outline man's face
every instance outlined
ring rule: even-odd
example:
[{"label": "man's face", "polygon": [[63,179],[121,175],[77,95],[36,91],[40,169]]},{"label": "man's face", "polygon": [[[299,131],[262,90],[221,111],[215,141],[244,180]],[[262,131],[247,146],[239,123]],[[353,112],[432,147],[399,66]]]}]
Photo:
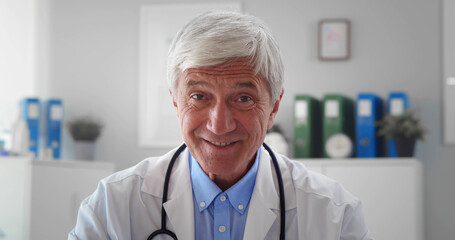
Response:
[{"label": "man's face", "polygon": [[238,59],[216,66],[195,68],[186,70],[180,77],[175,94],[174,103],[180,123],[183,138],[190,151],[206,174],[214,181],[238,181],[247,171],[254,161],[256,152],[263,142],[266,132],[273,124],[275,116],[278,110],[281,97],[277,102],[272,102],[268,82],[255,74],[247,59]]}]

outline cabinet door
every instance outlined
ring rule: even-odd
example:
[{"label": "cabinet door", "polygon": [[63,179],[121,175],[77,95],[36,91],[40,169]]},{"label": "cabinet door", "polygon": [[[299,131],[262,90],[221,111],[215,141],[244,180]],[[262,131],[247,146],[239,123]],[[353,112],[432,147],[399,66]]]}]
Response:
[{"label": "cabinet door", "polygon": [[34,164],[32,172],[33,176],[32,191],[32,198],[30,236],[32,240],[38,240],[45,239],[49,240],[66,239],[69,232],[74,226],[76,222],[77,211],[82,200],[92,193],[96,189],[98,181],[107,176],[113,172],[113,166],[109,169],[102,169],[85,166],[81,167],[80,164],[69,165],[62,162],[61,164],[57,163],[49,164]]},{"label": "cabinet door", "polygon": [[372,163],[355,163],[343,165],[338,163],[328,164],[325,170],[326,175],[342,183],[342,185],[352,193],[361,199],[363,207],[366,223],[375,239],[400,239],[419,240],[423,238],[422,211],[422,188],[421,170],[420,165],[415,161],[411,161],[403,164],[386,160],[371,162]]},{"label": "cabinet door", "polygon": [[30,166],[31,158],[13,157],[0,157],[0,235],[0,239],[5,240],[23,240],[28,239],[28,216],[29,204],[28,197],[29,195],[28,190],[30,179]]}]

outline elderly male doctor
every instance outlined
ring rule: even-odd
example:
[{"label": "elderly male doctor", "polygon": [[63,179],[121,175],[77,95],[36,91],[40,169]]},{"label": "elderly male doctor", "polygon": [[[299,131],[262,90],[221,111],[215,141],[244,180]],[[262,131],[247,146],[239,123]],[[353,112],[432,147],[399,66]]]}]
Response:
[{"label": "elderly male doctor", "polygon": [[[352,239],[372,239],[364,222],[360,201],[344,189],[336,182],[321,175],[309,171],[301,163],[293,161],[282,155],[276,154],[279,170],[275,169],[270,153],[262,146],[267,130],[272,127],[283,95],[283,65],[277,44],[267,27],[255,17],[231,12],[210,12],[193,19],[178,33],[170,49],[168,63],[168,78],[170,91],[186,147],[182,146],[182,154],[176,154],[176,148],[164,156],[146,159],[133,167],[114,174],[102,180],[94,193],[82,202],[75,227],[70,233],[68,239],[133,239],[144,240],[152,238],[151,234],[162,228],[162,215],[165,221],[166,232],[179,239],[293,239],[317,240]],[[176,159],[171,171],[166,200],[162,205],[165,176],[171,159],[175,154]],[[278,170],[281,174],[285,196],[280,196]],[[173,239],[162,232],[152,239]],[[284,199],[285,210],[280,208],[280,199]]]}]

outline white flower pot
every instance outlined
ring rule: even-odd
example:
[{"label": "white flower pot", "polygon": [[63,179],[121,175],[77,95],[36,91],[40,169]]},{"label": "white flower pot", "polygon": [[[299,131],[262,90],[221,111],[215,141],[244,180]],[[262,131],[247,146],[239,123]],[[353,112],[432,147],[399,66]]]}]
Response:
[{"label": "white flower pot", "polygon": [[95,153],[96,149],[95,142],[91,141],[75,141],[74,144],[74,155],[75,159],[80,160],[94,160],[95,158]]}]

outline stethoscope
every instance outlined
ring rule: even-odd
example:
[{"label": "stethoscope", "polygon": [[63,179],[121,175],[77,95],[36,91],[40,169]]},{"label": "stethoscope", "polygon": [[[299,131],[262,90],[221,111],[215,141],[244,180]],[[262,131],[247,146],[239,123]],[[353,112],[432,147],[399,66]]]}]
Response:
[{"label": "stethoscope", "polygon": [[[173,155],[169,164],[166,172],[163,190],[162,206],[161,221],[161,228],[153,232],[146,240],[151,240],[158,235],[163,234],[170,236],[172,239],[176,240],[178,239],[175,233],[171,231],[166,229],[166,213],[164,208],[164,204],[167,200],[167,196],[169,184],[170,177],[174,163],[180,154],[186,147],[186,145],[182,144]],[[280,199],[280,239],[283,240],[285,239],[285,199],[283,183],[281,172],[275,155],[269,146],[263,143],[264,148],[267,150],[272,159],[273,164],[276,172],[278,182]]]}]

